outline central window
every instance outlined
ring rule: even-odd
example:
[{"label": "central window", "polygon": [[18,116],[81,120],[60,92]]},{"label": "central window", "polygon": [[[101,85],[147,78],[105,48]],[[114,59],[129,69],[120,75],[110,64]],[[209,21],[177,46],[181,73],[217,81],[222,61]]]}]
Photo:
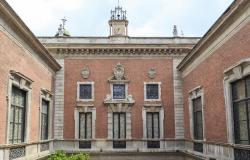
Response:
[{"label": "central window", "polygon": [[159,112],[147,112],[146,117],[146,121],[147,137],[148,141],[147,142],[147,147],[150,148],[160,148],[160,143],[159,139],[160,137],[160,133],[159,116]]},{"label": "central window", "polygon": [[238,144],[242,144],[249,145],[250,143],[250,76],[235,82],[232,85],[232,93],[233,109],[234,123],[235,143]]},{"label": "central window", "polygon": [[125,99],[126,97],[125,84],[113,84],[113,99]]},{"label": "central window", "polygon": [[126,141],[123,140],[126,139],[126,113],[113,113],[113,140],[114,138],[113,144],[113,148],[126,148]]},{"label": "central window", "polygon": [[12,88],[11,101],[10,119],[9,136],[9,143],[13,144],[16,143],[20,143],[24,142],[25,128],[26,107],[26,92],[18,88],[13,86]]}]

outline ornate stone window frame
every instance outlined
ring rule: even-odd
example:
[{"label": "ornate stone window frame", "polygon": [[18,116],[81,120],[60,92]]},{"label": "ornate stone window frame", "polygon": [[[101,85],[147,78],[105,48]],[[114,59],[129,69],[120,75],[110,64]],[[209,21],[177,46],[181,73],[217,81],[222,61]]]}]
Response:
[{"label": "ornate stone window frame", "polygon": [[[151,101],[149,102],[157,101],[161,101],[161,84],[163,83],[159,82],[144,82],[144,101]],[[158,99],[147,99],[147,94],[146,96],[147,92],[147,85],[149,84],[158,84],[158,97],[159,95]]]},{"label": "ornate stone window frame", "polygon": [[[85,102],[90,102],[94,101],[94,82],[93,81],[89,82],[90,81],[86,82],[77,82],[77,101],[79,101],[82,102],[80,101]],[[80,85],[84,84],[82,85],[86,84],[90,84],[92,87],[91,86],[92,92],[92,98],[90,99],[80,99],[80,91],[79,93],[80,89]]]},{"label": "ornate stone window frame", "polygon": [[227,131],[228,143],[233,144],[235,143],[234,134],[234,125],[233,114],[232,95],[232,83],[245,77],[249,75],[250,75],[250,58],[246,58],[248,59],[244,59],[235,64],[224,71],[224,82],[223,80],[224,88],[225,105],[226,115]]},{"label": "ornate stone window frame", "polygon": [[[199,86],[189,91],[189,100],[188,98],[189,104],[189,108],[190,130],[191,139],[195,140],[196,141],[206,141],[205,132],[205,118],[204,114],[205,116],[204,110],[205,106],[204,95],[204,91],[202,87],[203,86]],[[194,127],[193,125],[194,121],[193,116],[194,118],[193,111],[193,100],[198,98],[201,97],[202,108],[202,112],[203,134],[203,140],[198,140],[194,139]]]},{"label": "ornate stone window frame", "polygon": [[[49,90],[45,89],[41,89],[40,94],[40,105],[39,110],[40,114],[39,123],[39,137],[40,141],[47,141],[52,139],[52,131],[53,115],[53,102],[52,98],[53,96],[51,92]],[[42,117],[41,119],[42,113],[42,101],[44,100],[49,102],[49,111],[48,116],[49,114],[48,124],[49,122],[48,127],[48,139],[46,140],[41,140],[41,121]]]},{"label": "ornate stone window frame", "polygon": [[132,138],[131,133],[132,135],[132,130],[131,113],[131,107],[130,105],[132,104],[124,104],[121,103],[117,104],[110,104],[108,108],[108,138],[109,140],[113,140],[113,113],[117,112],[118,113],[125,113],[126,115],[126,139],[130,139]]},{"label": "ornate stone window frame", "polygon": [[74,113],[75,127],[75,139],[78,140],[82,140],[84,139],[79,139],[79,113],[84,113],[91,112],[92,114],[92,140],[95,139],[96,117],[96,107],[95,109],[93,104],[92,106],[91,104],[89,105],[78,105],[75,109]]},{"label": "ornate stone window frame", "polygon": [[8,107],[7,116],[8,116],[6,132],[6,144],[10,144],[9,141],[9,127],[10,119],[11,101],[12,90],[13,86],[14,86],[22,90],[26,91],[26,108],[25,127],[24,142],[22,143],[26,143],[29,141],[30,129],[30,112],[32,101],[32,86],[33,80],[32,80],[21,73],[13,70],[10,70],[9,80],[8,84],[7,103]]},{"label": "ornate stone window frame", "polygon": [[145,104],[142,110],[143,127],[143,139],[146,140],[147,140],[147,126],[146,122],[147,120],[146,118],[147,112],[158,112],[159,114],[159,118],[160,134],[160,139],[163,139],[164,137],[164,110],[162,106],[163,105],[159,105]]}]

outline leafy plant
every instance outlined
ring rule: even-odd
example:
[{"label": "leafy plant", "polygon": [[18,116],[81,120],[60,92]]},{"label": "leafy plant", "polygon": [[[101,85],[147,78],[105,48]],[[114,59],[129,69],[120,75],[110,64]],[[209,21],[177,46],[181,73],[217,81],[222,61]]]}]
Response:
[{"label": "leafy plant", "polygon": [[50,156],[49,156],[48,160],[89,160],[89,155],[85,153],[71,154],[66,154],[65,152],[61,151],[57,151],[56,153]]}]

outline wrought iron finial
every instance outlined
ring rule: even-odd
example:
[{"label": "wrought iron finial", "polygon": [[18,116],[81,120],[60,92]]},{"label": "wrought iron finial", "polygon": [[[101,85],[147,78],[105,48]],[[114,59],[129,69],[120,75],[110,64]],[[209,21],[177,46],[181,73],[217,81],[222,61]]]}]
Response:
[{"label": "wrought iron finial", "polygon": [[123,10],[119,3],[120,3],[118,0],[118,5],[119,6],[115,7],[115,10],[111,10],[111,20],[126,20],[127,19],[127,15],[125,14],[127,14],[126,10]]}]

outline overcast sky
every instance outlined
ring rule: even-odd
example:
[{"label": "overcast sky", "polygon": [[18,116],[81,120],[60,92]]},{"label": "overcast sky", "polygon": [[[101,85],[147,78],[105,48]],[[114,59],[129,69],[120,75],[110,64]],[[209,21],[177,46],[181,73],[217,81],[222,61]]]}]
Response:
[{"label": "overcast sky", "polygon": [[[182,30],[185,36],[202,36],[226,9],[231,4],[233,0],[120,0],[122,7],[127,10],[129,23],[129,36],[172,36],[172,29],[175,23],[178,27],[179,33]],[[70,32],[72,36],[108,36],[109,30],[108,21],[110,17],[110,10],[116,6],[118,0],[7,0],[12,7],[26,24],[33,32],[36,36],[54,36],[61,21],[60,20],[65,16],[67,19],[66,27]]]}]

